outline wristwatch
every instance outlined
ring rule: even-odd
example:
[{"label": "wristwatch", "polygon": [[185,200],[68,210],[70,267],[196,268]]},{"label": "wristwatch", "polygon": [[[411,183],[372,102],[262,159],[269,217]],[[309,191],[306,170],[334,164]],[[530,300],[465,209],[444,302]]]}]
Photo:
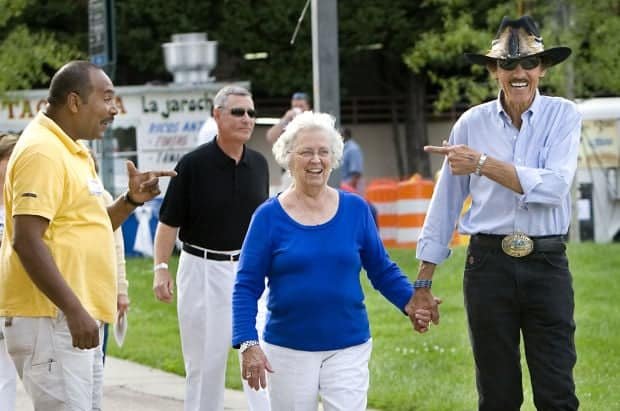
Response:
[{"label": "wristwatch", "polygon": [[241,352],[239,353],[243,353],[251,347],[258,345],[259,345],[259,341],[255,340],[249,340],[242,343],[241,343],[239,351]]},{"label": "wristwatch", "polygon": [[475,169],[475,173],[477,176],[481,176],[482,174],[482,168],[484,165],[488,157],[486,153],[482,153],[480,156]]},{"label": "wristwatch", "polygon": [[153,267],[154,272],[162,269],[168,270],[168,264],[165,262],[161,262],[157,264]]}]

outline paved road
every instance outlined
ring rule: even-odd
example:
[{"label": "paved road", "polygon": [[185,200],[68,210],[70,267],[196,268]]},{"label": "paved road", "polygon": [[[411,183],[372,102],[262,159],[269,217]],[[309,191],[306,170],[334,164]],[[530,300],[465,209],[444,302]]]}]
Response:
[{"label": "paved road", "polygon": [[[183,411],[184,383],[184,378],[174,374],[168,373],[124,360],[108,357],[106,361],[104,385],[104,396],[103,407],[105,411]],[[242,392],[233,390],[226,390],[225,397],[225,411],[247,411],[247,406]],[[19,381],[18,388],[16,411],[33,411],[33,407]]]},{"label": "paved road", "polygon": [[[183,411],[184,385],[185,381],[183,377],[128,361],[107,356],[106,361],[104,383],[104,391],[103,410],[108,411]],[[241,391],[226,389],[224,409],[228,411],[247,411],[247,404]],[[33,411],[33,407],[23,388],[22,383],[18,381],[16,411]],[[317,411],[324,410],[320,404]]]}]

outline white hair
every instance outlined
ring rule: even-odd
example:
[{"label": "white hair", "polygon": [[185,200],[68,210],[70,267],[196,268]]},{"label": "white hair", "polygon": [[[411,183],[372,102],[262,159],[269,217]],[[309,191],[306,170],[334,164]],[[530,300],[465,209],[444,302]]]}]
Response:
[{"label": "white hair", "polygon": [[282,133],[273,146],[272,151],[276,160],[280,166],[288,170],[291,151],[293,150],[297,137],[301,131],[314,130],[319,130],[324,132],[328,138],[332,157],[331,160],[333,170],[339,166],[342,159],[344,143],[341,135],[335,127],[335,119],[331,114],[310,111],[306,111],[296,116],[286,127],[284,132]]}]

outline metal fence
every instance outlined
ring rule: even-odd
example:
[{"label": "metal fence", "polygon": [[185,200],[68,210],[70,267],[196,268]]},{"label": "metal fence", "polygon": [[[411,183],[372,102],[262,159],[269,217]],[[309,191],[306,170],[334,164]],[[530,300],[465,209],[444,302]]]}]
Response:
[{"label": "metal fence", "polygon": [[[388,123],[393,121],[404,122],[406,110],[406,95],[399,96],[372,96],[350,97],[341,100],[341,124]],[[260,117],[281,117],[290,106],[290,100],[286,98],[255,98],[255,103],[259,113]],[[427,96],[425,108],[427,119],[432,120],[450,120],[454,121],[469,107],[464,104],[457,104],[448,111],[437,113],[433,106],[436,96]]]}]

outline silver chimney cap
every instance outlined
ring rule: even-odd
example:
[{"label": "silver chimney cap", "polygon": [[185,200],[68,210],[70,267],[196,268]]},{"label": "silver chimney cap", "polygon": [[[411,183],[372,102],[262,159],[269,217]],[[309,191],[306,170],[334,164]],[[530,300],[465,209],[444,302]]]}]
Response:
[{"label": "silver chimney cap", "polygon": [[174,76],[174,83],[202,83],[211,82],[216,79],[209,76],[209,72],[217,65],[217,41],[207,41],[207,33],[201,32],[196,33],[181,33],[172,35],[172,42],[162,44],[166,69]]}]

